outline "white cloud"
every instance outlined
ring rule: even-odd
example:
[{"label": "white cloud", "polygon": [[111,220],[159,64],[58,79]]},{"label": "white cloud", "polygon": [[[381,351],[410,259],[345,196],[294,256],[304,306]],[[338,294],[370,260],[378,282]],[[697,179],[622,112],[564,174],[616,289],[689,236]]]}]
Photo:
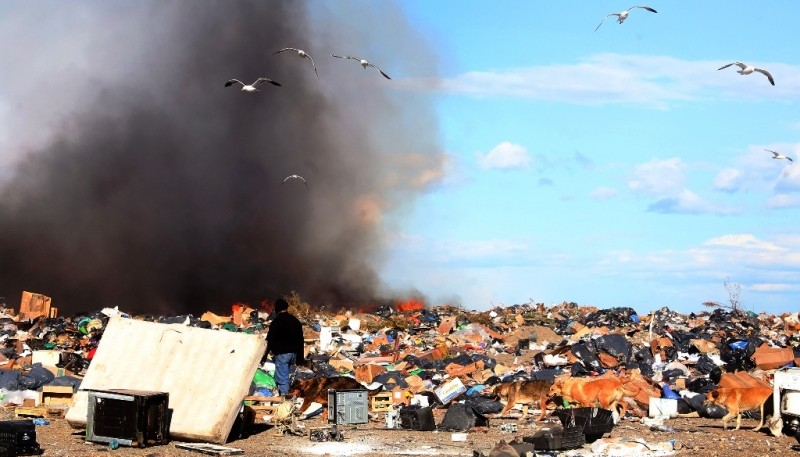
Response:
[{"label": "white cloud", "polygon": [[[416,89],[460,93],[480,97],[508,97],[555,101],[578,104],[628,103],[649,105],[662,108],[670,102],[710,98],[740,100],[744,97],[755,99],[785,100],[800,97],[800,66],[771,62],[756,62],[760,66],[769,68],[773,74],[780,75],[779,82],[774,88],[762,75],[740,76],[733,71],[725,72],[714,71],[728,61],[690,61],[667,56],[630,55],[611,53],[600,53],[571,64],[551,64],[529,67],[472,71],[450,78],[426,78],[405,80],[403,85]],[[604,84],[596,84],[599,79]]]},{"label": "white cloud", "polygon": [[718,173],[714,180],[713,185],[714,189],[726,192],[735,192],[739,190],[743,176],[742,172],[735,168],[725,168]]},{"label": "white cloud", "polygon": [[800,207],[800,196],[796,195],[784,194],[777,194],[770,197],[767,201],[767,207],[771,209],[783,209],[796,208]]},{"label": "white cloud", "polygon": [[789,284],[779,284],[763,283],[758,284],[753,284],[746,289],[761,292],[783,292],[793,290],[795,287]]},{"label": "white cloud", "polygon": [[703,199],[696,194],[687,189],[683,189],[675,196],[663,198],[648,206],[648,211],[665,214],[713,214],[726,215],[735,213],[736,209],[729,206],[719,204],[707,201]]},{"label": "white cloud", "polygon": [[[779,192],[800,192],[800,164],[796,165],[790,162],[790,165],[784,167],[775,185],[775,190]],[[782,165],[785,162],[781,161]]]},{"label": "white cloud", "polygon": [[634,177],[628,184],[631,189],[635,191],[639,191],[660,196],[670,195],[681,189],[685,180],[684,171],[686,167],[679,157],[662,160],[654,159],[649,162],[635,166],[633,173]]},{"label": "white cloud", "polygon": [[502,142],[496,146],[486,154],[478,154],[479,164],[483,169],[505,169],[526,168],[531,165],[532,160],[526,148],[520,145],[507,142]]},{"label": "white cloud", "polygon": [[598,187],[589,194],[590,198],[601,200],[606,200],[614,197],[618,195],[618,191],[616,189],[605,187]]},{"label": "white cloud", "polygon": [[773,252],[782,250],[776,244],[759,240],[758,238],[751,234],[730,234],[710,239],[703,243],[703,246],[719,246],[743,249],[753,249]]}]

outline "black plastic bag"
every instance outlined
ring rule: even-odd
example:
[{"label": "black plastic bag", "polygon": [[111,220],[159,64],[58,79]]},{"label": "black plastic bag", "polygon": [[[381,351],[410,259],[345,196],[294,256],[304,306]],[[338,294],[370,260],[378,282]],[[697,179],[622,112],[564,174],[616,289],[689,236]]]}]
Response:
[{"label": "black plastic bag", "polygon": [[56,378],[48,384],[54,386],[68,386],[72,388],[75,393],[79,388],[82,382],[82,379],[70,376],[61,376]]},{"label": "black plastic bag", "polygon": [[0,369],[0,388],[7,390],[19,390],[19,384],[20,372],[16,370],[12,370]]},{"label": "black plastic bag", "polygon": [[531,371],[529,376],[530,380],[554,381],[556,377],[566,373],[562,370],[558,369],[553,369],[549,368],[533,371]]},{"label": "black plastic bag", "polygon": [[701,418],[702,417],[707,418],[719,419],[723,417],[729,413],[726,408],[720,405],[708,405],[704,404],[697,410]]},{"label": "black plastic bag", "polygon": [[677,400],[677,412],[680,414],[686,414],[691,413],[695,409],[683,398]]},{"label": "black plastic bag", "polygon": [[601,364],[599,359],[596,354],[597,353],[597,349],[593,342],[580,341],[572,345],[571,350],[574,355],[584,362],[584,365],[592,371],[601,371]]},{"label": "black plastic bag", "polygon": [[718,369],[718,367],[708,356],[704,355],[699,358],[695,366],[698,371],[704,374],[710,374],[714,369]]},{"label": "black plastic bag", "polygon": [[484,416],[476,412],[470,407],[463,403],[455,403],[448,408],[442,421],[438,428],[443,430],[460,431],[465,431],[477,426],[484,426],[488,425],[488,419]]},{"label": "black plastic bag", "polygon": [[477,413],[482,415],[499,413],[504,407],[502,403],[488,397],[480,396],[475,396],[467,399],[464,404]]},{"label": "black plastic bag", "polygon": [[572,365],[571,370],[571,377],[584,377],[589,375],[591,371],[586,368],[579,360]]},{"label": "black plastic bag", "polygon": [[45,385],[53,381],[55,377],[53,373],[42,366],[41,363],[35,363],[32,367],[26,374],[20,375],[19,380],[19,385],[20,389],[32,390],[36,390]]},{"label": "black plastic bag", "polygon": [[693,333],[680,330],[673,330],[671,333],[673,345],[681,352],[690,353],[694,353],[698,352],[696,348],[691,344],[691,340],[697,338],[697,335]]},{"label": "black plastic bag", "polygon": [[706,378],[697,378],[686,383],[686,387],[689,391],[694,392],[701,394],[705,394],[717,388],[717,383],[710,379]]},{"label": "black plastic bag", "polygon": [[373,380],[373,382],[377,382],[382,384],[387,387],[387,390],[391,390],[395,387],[406,388],[409,386],[408,385],[404,378],[396,372],[385,372],[376,376]]},{"label": "black plastic bag", "polygon": [[621,362],[626,362],[632,357],[632,346],[624,336],[620,334],[609,334],[598,337],[595,341],[595,345],[598,351],[602,351],[616,358]]}]

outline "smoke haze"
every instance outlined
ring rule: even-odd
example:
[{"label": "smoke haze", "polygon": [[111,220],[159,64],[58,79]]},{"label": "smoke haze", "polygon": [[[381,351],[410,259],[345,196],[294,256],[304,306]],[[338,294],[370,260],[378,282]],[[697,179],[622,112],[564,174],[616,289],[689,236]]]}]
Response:
[{"label": "smoke haze", "polygon": [[[70,9],[54,2],[46,13],[29,11],[24,2],[3,5],[8,12],[2,40],[16,33],[14,43],[0,46],[0,56],[8,65],[0,94],[0,145],[5,150],[0,157],[0,292],[12,306],[23,289],[49,295],[63,313],[115,305],[132,312],[183,313],[225,308],[237,301],[256,303],[294,290],[311,303],[359,304],[385,295],[378,276],[387,211],[401,211],[442,174],[432,105],[419,94],[400,93],[374,69],[363,70],[356,62],[330,58],[330,54],[363,55],[396,79],[406,74],[435,74],[435,63],[419,37],[407,25],[397,9],[383,2],[335,2],[336,10],[295,1],[184,1],[83,3]],[[232,77],[248,83],[264,75],[284,86],[263,85],[258,93],[248,94],[222,84]],[[310,62],[290,52],[272,55],[283,47],[303,48],[314,57],[321,77],[317,80]],[[292,173],[307,178],[308,190],[299,181],[281,182]],[[30,42],[21,53],[18,43]]]}]

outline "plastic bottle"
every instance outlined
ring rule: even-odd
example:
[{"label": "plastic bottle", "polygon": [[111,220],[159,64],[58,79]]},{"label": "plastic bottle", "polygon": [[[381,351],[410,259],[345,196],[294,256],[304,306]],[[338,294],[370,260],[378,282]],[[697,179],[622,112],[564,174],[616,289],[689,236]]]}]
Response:
[{"label": "plastic bottle", "polygon": [[109,443],[109,447],[111,450],[115,450],[119,448],[119,443],[117,439],[111,439]]},{"label": "plastic bottle", "polygon": [[51,422],[47,419],[41,418],[34,418],[32,421],[34,425],[39,426],[49,425],[50,423]]}]

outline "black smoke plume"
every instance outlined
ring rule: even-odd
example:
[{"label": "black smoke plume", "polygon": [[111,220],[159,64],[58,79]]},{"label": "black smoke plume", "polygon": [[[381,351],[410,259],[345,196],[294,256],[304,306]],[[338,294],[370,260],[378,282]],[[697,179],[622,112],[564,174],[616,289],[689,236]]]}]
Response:
[{"label": "black smoke plume", "polygon": [[[23,289],[48,295],[63,313],[117,305],[130,312],[184,313],[226,308],[236,301],[256,303],[295,290],[308,302],[348,305],[379,299],[384,293],[378,276],[385,216],[390,211],[402,211],[426,185],[437,180],[440,168],[432,110],[421,95],[404,93],[392,85],[405,74],[433,71],[424,44],[398,16],[400,11],[383,2],[345,2],[314,6],[298,1],[187,1],[95,4],[91,18],[72,22],[85,41],[79,69],[59,74],[44,71],[26,76],[47,85],[60,84],[80,94],[52,91],[52,99],[31,104],[42,107],[66,97],[59,115],[48,124],[44,146],[16,145],[17,166],[0,189],[0,292],[12,305]],[[263,85],[259,93],[241,93],[238,86],[222,87],[230,77],[249,83],[263,75],[282,83],[282,87]],[[366,54],[394,79],[388,82],[372,69],[364,70],[354,61],[331,59],[330,54]],[[314,57],[321,77],[317,80],[310,62],[290,53],[272,54],[288,46],[305,49]],[[281,182],[291,173],[306,177],[308,189],[299,181]],[[35,124],[36,111],[20,109]]]}]

